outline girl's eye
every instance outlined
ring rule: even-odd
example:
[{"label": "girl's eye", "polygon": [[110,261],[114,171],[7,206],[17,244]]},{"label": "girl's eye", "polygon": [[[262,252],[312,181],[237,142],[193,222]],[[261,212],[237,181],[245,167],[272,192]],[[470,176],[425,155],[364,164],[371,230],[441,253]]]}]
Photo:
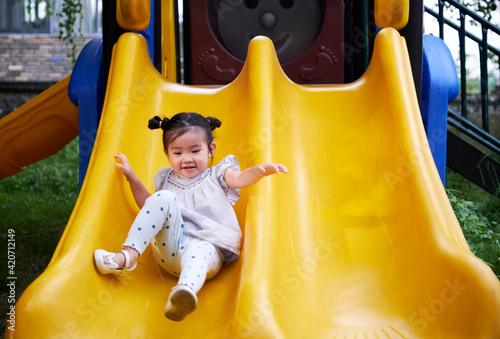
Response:
[{"label": "girl's eye", "polygon": [[193,153],[199,153],[201,151],[199,150],[194,150]]}]

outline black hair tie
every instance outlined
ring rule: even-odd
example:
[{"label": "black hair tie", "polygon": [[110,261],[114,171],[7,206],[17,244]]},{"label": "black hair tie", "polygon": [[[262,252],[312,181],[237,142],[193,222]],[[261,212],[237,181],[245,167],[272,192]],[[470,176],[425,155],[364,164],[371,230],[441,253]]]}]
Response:
[{"label": "black hair tie", "polygon": [[164,118],[163,120],[158,116],[156,116],[149,120],[148,127],[152,130],[161,128],[164,129],[166,124],[169,120],[168,118]]},{"label": "black hair tie", "polygon": [[212,117],[207,117],[207,121],[209,122],[210,126],[210,127],[212,131],[221,126],[221,121],[216,118]]}]

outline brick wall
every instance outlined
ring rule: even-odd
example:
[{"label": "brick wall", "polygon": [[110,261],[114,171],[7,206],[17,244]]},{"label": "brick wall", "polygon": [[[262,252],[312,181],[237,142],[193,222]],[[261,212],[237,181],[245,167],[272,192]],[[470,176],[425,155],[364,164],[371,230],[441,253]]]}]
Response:
[{"label": "brick wall", "polygon": [[[72,65],[71,59],[67,57],[69,49],[64,42],[60,41],[57,37],[49,35],[26,35],[10,34],[8,35],[0,35],[0,82],[51,82],[55,83],[71,73]],[[82,39],[78,39],[78,43],[82,44]]]},{"label": "brick wall", "polygon": [[[39,93],[48,88],[71,73],[73,66],[71,60],[67,55],[70,48],[55,36],[47,34],[0,34],[0,117],[14,110]],[[79,45],[78,53],[85,43],[92,39],[76,38]]]}]

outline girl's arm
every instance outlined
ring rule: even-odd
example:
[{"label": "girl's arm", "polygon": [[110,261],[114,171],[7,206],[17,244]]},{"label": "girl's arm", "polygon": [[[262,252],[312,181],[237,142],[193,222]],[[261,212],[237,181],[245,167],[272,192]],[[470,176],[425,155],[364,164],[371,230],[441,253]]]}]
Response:
[{"label": "girl's arm", "polygon": [[116,166],[122,171],[130,185],[134,198],[139,208],[142,208],[146,199],[151,195],[134,172],[131,167],[125,155],[121,153],[117,154],[119,155],[115,155],[115,158],[120,159],[122,163],[117,162]]},{"label": "girl's arm", "polygon": [[236,171],[229,168],[224,172],[224,179],[229,187],[234,189],[243,188],[250,186],[256,183],[261,179],[266,176],[274,174],[278,174],[279,176],[279,172],[288,173],[288,169],[284,165],[280,164],[275,164],[269,163],[248,168],[242,171]]}]

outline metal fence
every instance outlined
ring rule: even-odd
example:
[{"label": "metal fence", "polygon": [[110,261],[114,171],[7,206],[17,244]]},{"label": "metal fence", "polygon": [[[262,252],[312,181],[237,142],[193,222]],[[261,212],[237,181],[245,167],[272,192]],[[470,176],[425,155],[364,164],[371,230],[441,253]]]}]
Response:
[{"label": "metal fence", "polygon": [[[461,110],[460,114],[449,110],[448,123],[469,136],[480,142],[495,152],[500,154],[500,141],[490,134],[489,104],[488,81],[488,52],[497,56],[497,62],[500,62],[500,50],[496,48],[488,43],[488,38],[493,35],[500,36],[500,28],[483,18],[474,11],[458,2],[454,0],[438,0],[438,13],[425,5],[425,12],[438,20],[439,26],[439,37],[444,40],[444,29],[445,25],[451,28],[457,32],[459,39],[459,51]],[[467,79],[465,39],[476,44],[479,51],[481,102],[481,126],[477,126],[468,120],[467,99]],[[459,24],[445,17],[444,13],[446,7],[450,7],[459,11]],[[479,37],[467,30],[466,25],[467,21],[472,21],[481,28],[482,37]]]}]

